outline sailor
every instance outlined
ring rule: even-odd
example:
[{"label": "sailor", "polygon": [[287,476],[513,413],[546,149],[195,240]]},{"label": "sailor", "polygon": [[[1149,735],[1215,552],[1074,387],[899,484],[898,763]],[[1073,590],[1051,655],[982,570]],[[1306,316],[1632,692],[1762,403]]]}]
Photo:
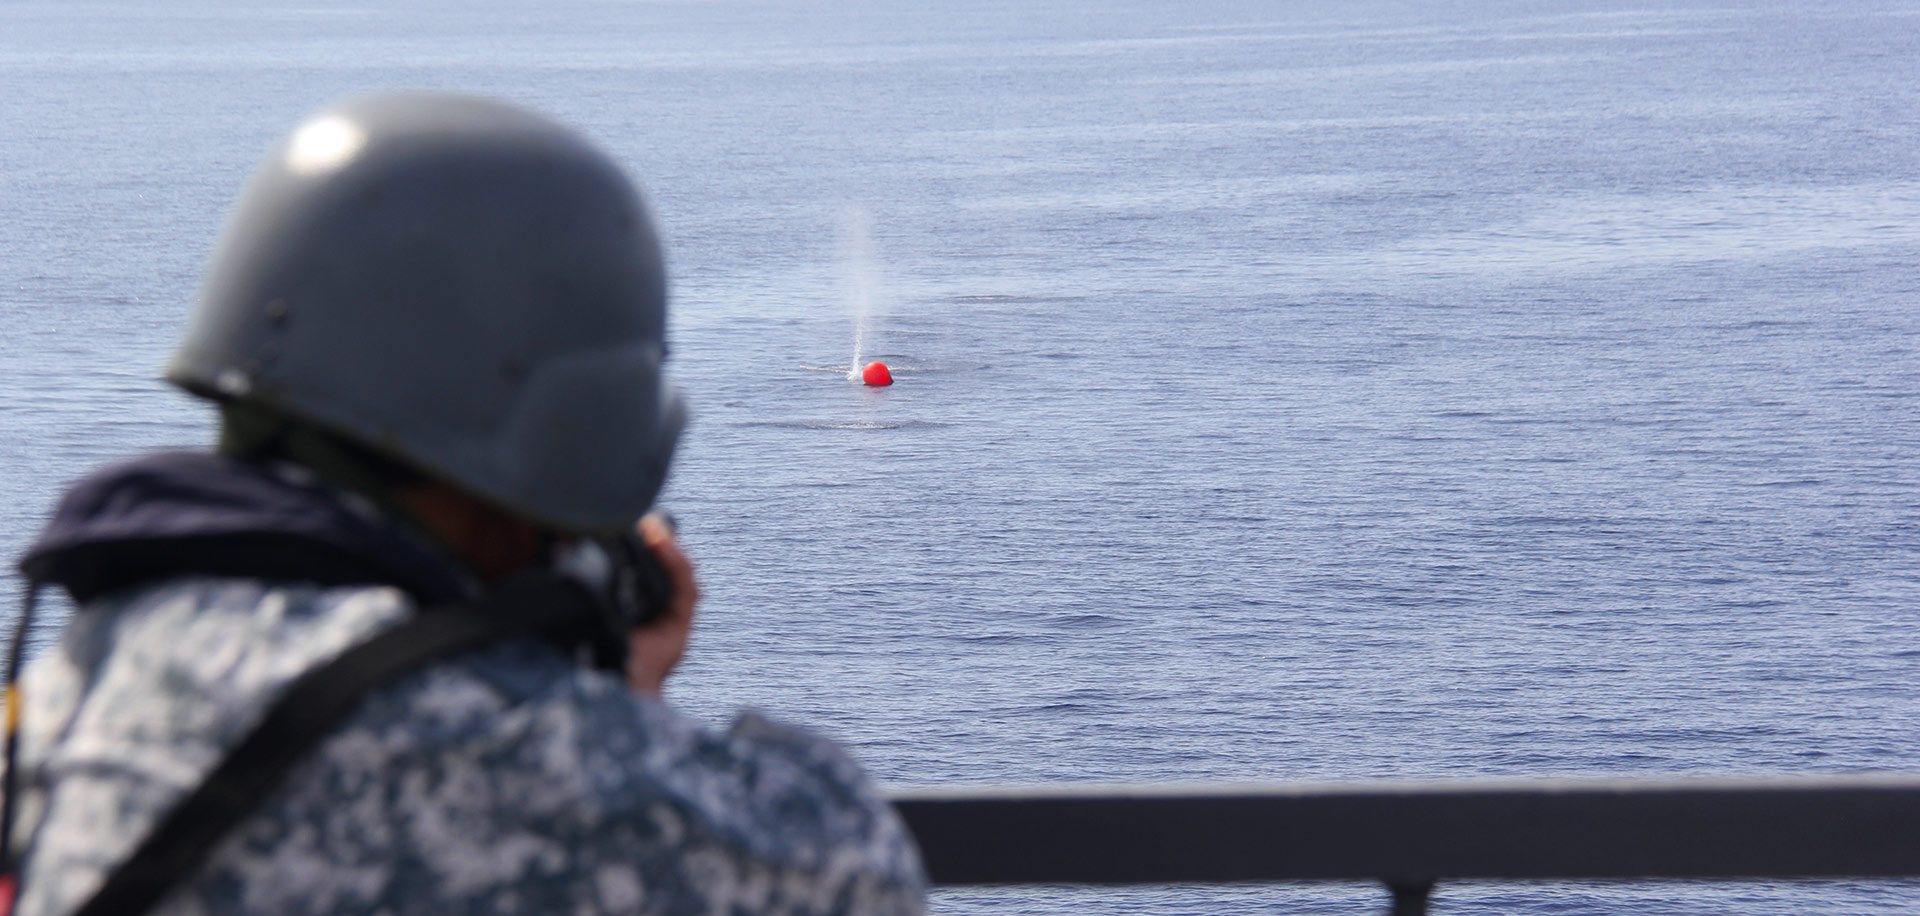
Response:
[{"label": "sailor", "polygon": [[[305,121],[256,170],[228,222],[167,378],[219,411],[217,450],[152,456],[100,471],[68,492],[20,566],[30,581],[24,621],[41,586],[63,587],[78,606],[59,638],[10,689],[5,845],[23,916],[152,910],[172,914],[917,913],[923,908],[924,874],[905,828],[846,754],[819,736],[748,713],[717,734],[676,713],[659,694],[685,648],[697,595],[690,563],[659,519],[634,528],[655,500],[684,421],[679,393],[664,381],[665,280],[651,220],[620,168],[570,130],[511,105],[461,96],[409,92],[355,98]],[[335,675],[385,651],[422,654],[415,631],[456,647],[347,689]],[[321,728],[312,703],[342,710]]]}]

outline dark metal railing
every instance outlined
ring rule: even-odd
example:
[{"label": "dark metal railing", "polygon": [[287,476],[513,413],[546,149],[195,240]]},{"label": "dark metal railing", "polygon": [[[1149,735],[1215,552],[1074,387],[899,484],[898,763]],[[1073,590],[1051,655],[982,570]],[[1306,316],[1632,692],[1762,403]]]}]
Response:
[{"label": "dark metal railing", "polygon": [[1445,879],[1920,877],[1920,774],[1867,775],[1738,779],[1548,779],[1521,781],[1372,782],[1246,786],[1114,785],[1019,789],[969,788],[899,792],[892,799],[919,843],[932,879],[936,885],[1041,884],[1161,884],[1371,879],[1387,884],[1394,914],[1423,914],[1432,885]]}]

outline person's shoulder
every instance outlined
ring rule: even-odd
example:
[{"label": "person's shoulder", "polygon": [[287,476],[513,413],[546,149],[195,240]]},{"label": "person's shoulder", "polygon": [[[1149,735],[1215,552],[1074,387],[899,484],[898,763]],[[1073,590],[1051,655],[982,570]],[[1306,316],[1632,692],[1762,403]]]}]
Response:
[{"label": "person's shoulder", "polygon": [[[295,905],[318,912],[432,909],[483,900],[500,912],[625,912],[639,904],[669,910],[746,908],[756,912],[915,913],[921,906],[925,882],[907,832],[845,751],[823,738],[749,713],[727,731],[710,730],[662,702],[637,696],[614,674],[590,669],[537,639],[513,639],[428,666],[369,696],[347,723],[327,739],[212,869],[202,902],[245,903],[245,911],[270,911]],[[283,602],[292,618],[356,612],[350,605],[391,600],[372,594],[268,590],[250,602],[237,590],[221,593],[237,605]],[[334,874],[343,861],[366,867],[366,886],[303,879]]]},{"label": "person's shoulder", "polygon": [[917,851],[907,829],[866,772],[842,746],[815,732],[750,710],[740,715],[722,739],[736,767],[736,790],[744,797],[727,800],[722,810],[749,812],[749,820],[738,825],[738,839],[761,855],[793,863],[800,868],[825,872],[850,887],[923,889],[926,881]]},{"label": "person's shoulder", "polygon": [[[327,587],[238,577],[184,576],[126,588],[94,599],[69,618],[56,647],[35,663],[34,678],[71,685],[73,696],[60,695],[69,706],[85,702],[117,713],[93,724],[111,733],[93,736],[94,743],[110,743],[122,728],[156,744],[224,747],[234,743],[269,701],[299,676],[376,633],[412,615],[414,606],[402,591],[388,587]],[[42,722],[61,721],[56,712]]]},{"label": "person's shoulder", "polygon": [[481,689],[497,698],[491,713],[464,723],[467,749],[488,762],[474,777],[511,817],[525,817],[545,833],[574,837],[571,854],[582,867],[604,856],[604,863],[631,863],[655,880],[690,881],[689,862],[723,866],[739,880],[785,881],[797,900],[833,887],[837,893],[918,900],[926,882],[909,834],[866,773],[840,745],[809,730],[747,711],[725,731],[712,730],[657,699],[635,695],[617,676],[572,664],[560,654],[538,644],[511,642],[460,660],[436,686],[426,682],[414,700],[415,728],[444,728],[458,708],[481,709],[476,697],[454,702],[460,693]]}]

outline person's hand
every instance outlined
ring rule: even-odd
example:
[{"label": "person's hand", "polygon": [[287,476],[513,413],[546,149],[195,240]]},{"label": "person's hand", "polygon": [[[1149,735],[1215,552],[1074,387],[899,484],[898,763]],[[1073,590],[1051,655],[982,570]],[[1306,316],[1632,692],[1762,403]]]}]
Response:
[{"label": "person's hand", "polygon": [[626,675],[630,687],[643,694],[658,697],[665,681],[677,666],[686,650],[699,594],[692,563],[675,542],[673,529],[659,516],[647,515],[639,525],[641,540],[657,559],[669,582],[671,596],[663,610],[644,625],[630,631]]}]

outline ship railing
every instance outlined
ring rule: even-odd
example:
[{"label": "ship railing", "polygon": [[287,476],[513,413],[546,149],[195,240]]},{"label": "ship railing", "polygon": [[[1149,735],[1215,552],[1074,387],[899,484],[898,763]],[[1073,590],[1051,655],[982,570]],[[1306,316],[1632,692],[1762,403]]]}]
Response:
[{"label": "ship railing", "polygon": [[916,837],[934,885],[1126,885],[1373,880],[1385,884],[1394,916],[1423,915],[1436,882],[1466,879],[1681,879],[1886,878],[1920,876],[1920,773],[1747,778],[1376,781],[1268,785],[1084,784],[1029,788],[969,787],[897,792],[892,800]]}]

